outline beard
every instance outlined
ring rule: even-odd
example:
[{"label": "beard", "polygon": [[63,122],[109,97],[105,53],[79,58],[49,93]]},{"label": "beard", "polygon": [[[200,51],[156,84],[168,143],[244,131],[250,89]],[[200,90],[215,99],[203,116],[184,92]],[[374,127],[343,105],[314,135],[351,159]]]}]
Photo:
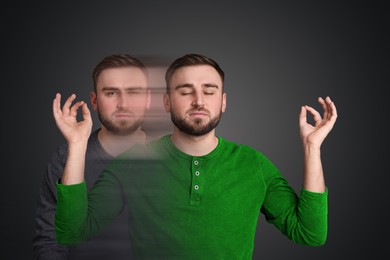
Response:
[{"label": "beard", "polygon": [[173,110],[171,110],[171,119],[174,125],[181,131],[191,136],[201,136],[207,134],[217,127],[221,118],[223,112],[219,112],[219,114],[212,118],[207,122],[205,122],[205,119],[200,118],[196,118],[191,121],[181,117]]},{"label": "beard", "polygon": [[138,129],[139,129],[143,122],[143,117],[133,117],[136,118],[135,121],[123,120],[116,122],[114,122],[109,118],[103,115],[99,109],[100,108],[97,109],[98,117],[102,125],[109,131],[117,135],[124,136],[131,134],[137,130]]}]

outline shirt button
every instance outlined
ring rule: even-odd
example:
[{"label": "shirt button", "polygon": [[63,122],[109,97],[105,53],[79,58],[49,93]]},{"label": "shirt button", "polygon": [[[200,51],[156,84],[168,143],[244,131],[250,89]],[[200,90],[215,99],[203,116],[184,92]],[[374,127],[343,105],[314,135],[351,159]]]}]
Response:
[{"label": "shirt button", "polygon": [[197,170],[195,173],[196,176],[199,176],[200,174],[199,170],[198,172]]},{"label": "shirt button", "polygon": [[195,165],[198,165],[199,162],[196,160],[194,162]]},{"label": "shirt button", "polygon": [[199,188],[198,184],[197,186],[196,184],[194,187],[195,190],[198,190]]}]

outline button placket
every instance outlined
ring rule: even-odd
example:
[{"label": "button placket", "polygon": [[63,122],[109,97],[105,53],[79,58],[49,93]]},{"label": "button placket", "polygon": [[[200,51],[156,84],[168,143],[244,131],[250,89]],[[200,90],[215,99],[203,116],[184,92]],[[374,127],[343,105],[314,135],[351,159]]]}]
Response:
[{"label": "button placket", "polygon": [[202,188],[203,179],[201,173],[202,163],[200,162],[202,161],[197,158],[193,158],[192,160],[191,175],[191,195],[190,204],[193,205],[199,205],[202,195]]}]

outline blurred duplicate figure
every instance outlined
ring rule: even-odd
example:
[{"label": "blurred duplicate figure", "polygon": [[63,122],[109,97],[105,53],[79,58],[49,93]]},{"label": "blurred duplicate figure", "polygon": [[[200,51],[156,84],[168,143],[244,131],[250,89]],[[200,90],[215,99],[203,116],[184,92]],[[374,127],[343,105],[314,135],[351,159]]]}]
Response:
[{"label": "blurred duplicate figure", "polygon": [[[83,102],[78,102],[71,106],[76,97],[74,94],[68,97],[63,108],[63,113],[56,122],[60,130],[66,133],[74,131],[76,134],[85,133],[85,139],[77,139],[77,135],[64,134],[67,142],[60,146],[49,162],[47,168],[40,191],[39,201],[36,213],[36,219],[35,236],[33,240],[33,253],[34,259],[81,259],[85,260],[90,259],[114,260],[119,259],[131,259],[131,249],[128,239],[127,225],[127,211],[125,207],[122,208],[118,217],[104,232],[90,241],[73,247],[68,247],[57,243],[54,224],[57,200],[57,193],[56,184],[63,174],[65,166],[75,159],[67,155],[74,143],[81,144],[83,148],[82,152],[85,159],[85,173],[84,177],[89,189],[91,188],[103,170],[112,159],[135,144],[143,143],[152,139],[141,127],[144,120],[145,113],[150,106],[151,100],[151,94],[148,85],[148,71],[141,61],[127,54],[115,54],[106,57],[99,62],[93,70],[93,78],[94,88],[90,95],[90,99],[93,109],[97,112],[101,125],[98,129],[91,133],[92,122],[89,112],[82,122],[78,123],[75,116],[78,108],[82,106],[86,108],[87,104]],[[59,107],[61,100],[61,95],[57,94],[54,101]]]},{"label": "blurred duplicate figure", "polygon": [[[175,60],[166,71],[166,92],[163,103],[166,111],[170,113],[173,124],[173,132],[143,146],[138,145],[120,155],[102,173],[99,180],[88,194],[84,180],[85,145],[91,126],[80,121],[66,132],[62,126],[66,117],[74,118],[75,114],[68,113],[69,103],[61,110],[58,101],[54,102],[53,110],[56,123],[69,142],[68,156],[73,160],[68,160],[61,183],[57,184],[58,196],[56,223],[57,240],[64,244],[77,244],[94,236],[116,216],[122,207],[127,206],[129,210],[129,232],[135,259],[252,259],[256,228],[260,213],[287,237],[299,245],[320,246],[326,242],[328,226],[328,191],[325,183],[320,151],[323,142],[333,128],[337,118],[336,107],[329,97],[317,99],[324,111],[322,115],[307,104],[301,107],[299,117],[300,136],[303,144],[304,166],[302,190],[297,194],[271,161],[262,153],[248,146],[234,143],[216,135],[216,128],[226,107],[226,94],[224,90],[224,72],[213,59],[199,54],[188,54]],[[88,109],[83,103],[72,107],[71,112],[82,106],[85,122],[90,121]],[[314,117],[314,125],[307,122],[307,113]]]}]

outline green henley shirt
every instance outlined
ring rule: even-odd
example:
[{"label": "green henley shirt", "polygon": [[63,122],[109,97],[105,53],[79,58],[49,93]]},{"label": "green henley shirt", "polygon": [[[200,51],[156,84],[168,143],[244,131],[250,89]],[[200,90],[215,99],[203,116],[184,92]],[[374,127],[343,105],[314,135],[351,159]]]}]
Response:
[{"label": "green henley shirt", "polygon": [[275,226],[292,241],[301,245],[318,246],[325,243],[327,234],[327,192],[317,193],[302,189],[299,197],[282,176],[272,162],[259,152],[247,146],[229,142],[220,137],[217,147],[210,153],[204,156],[191,156],[178,150],[168,135],[145,146],[133,148],[116,158],[103,172],[93,188],[88,194],[85,183],[65,186],[57,183],[58,197],[56,219],[56,228],[57,240],[63,244],[72,245],[87,240],[99,232],[115,218],[125,204],[129,209],[129,233],[136,259],[252,259],[256,229],[260,212],[264,215],[267,221]]}]

